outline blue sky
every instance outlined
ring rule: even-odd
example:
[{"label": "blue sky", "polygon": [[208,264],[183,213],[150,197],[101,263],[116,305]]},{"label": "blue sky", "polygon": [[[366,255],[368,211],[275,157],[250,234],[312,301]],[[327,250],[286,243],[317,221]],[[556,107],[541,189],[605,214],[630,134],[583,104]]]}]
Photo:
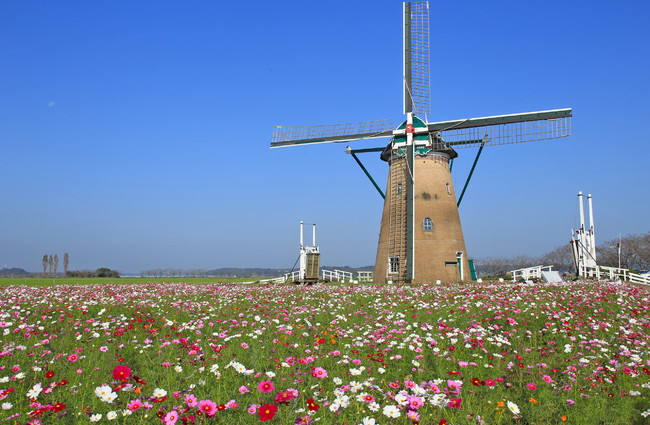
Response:
[{"label": "blue sky", "polygon": [[[43,254],[69,253],[71,270],[111,267],[128,273],[152,268],[291,267],[297,257],[299,221],[317,222],[323,264],[359,266],[374,264],[383,201],[340,143],[269,150],[273,125],[329,124],[389,118],[399,122],[401,115],[401,5],[399,1],[260,2],[154,1],[19,1],[0,4],[0,165],[0,265],[38,271]],[[574,112],[571,138],[485,149],[460,209],[469,257],[539,255],[567,242],[576,219],[576,193],[593,193],[597,243],[625,234],[649,232],[650,76],[650,2],[552,1],[543,2],[501,1],[430,2],[432,121],[572,107]],[[452,172],[459,193],[476,150],[462,150]],[[387,165],[369,153],[361,158],[382,186],[387,177]],[[375,147],[385,141],[356,142],[355,147]]]}]

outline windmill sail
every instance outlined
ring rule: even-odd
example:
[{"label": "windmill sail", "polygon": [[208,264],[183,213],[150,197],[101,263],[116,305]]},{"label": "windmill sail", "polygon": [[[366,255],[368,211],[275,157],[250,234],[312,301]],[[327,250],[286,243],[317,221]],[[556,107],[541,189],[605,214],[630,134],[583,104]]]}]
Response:
[{"label": "windmill sail", "polygon": [[[562,109],[515,114],[457,120],[432,123],[427,123],[427,128],[429,132],[440,134],[448,146],[455,148],[466,148],[484,145],[491,146],[520,143],[566,137],[571,136],[571,122],[572,112],[570,108]],[[484,144],[485,139],[490,141]]]},{"label": "windmill sail", "polygon": [[385,119],[381,120],[340,124],[308,126],[274,126],[271,148],[307,144],[330,143],[338,143],[366,139],[392,136],[395,127],[393,121]]},{"label": "windmill sail", "polygon": [[429,32],[429,11],[428,2],[404,3],[404,64],[403,73],[404,85],[403,89],[404,105],[404,114],[411,112],[427,116],[430,112],[430,65]]}]

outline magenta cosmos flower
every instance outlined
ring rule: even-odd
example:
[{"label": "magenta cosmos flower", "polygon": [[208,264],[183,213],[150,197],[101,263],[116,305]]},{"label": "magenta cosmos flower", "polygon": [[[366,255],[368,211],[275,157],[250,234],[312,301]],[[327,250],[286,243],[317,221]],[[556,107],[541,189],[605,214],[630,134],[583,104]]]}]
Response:
[{"label": "magenta cosmos flower", "polygon": [[268,393],[272,392],[275,388],[275,387],[272,381],[268,380],[263,380],[258,386],[258,388],[259,392],[264,393]]}]

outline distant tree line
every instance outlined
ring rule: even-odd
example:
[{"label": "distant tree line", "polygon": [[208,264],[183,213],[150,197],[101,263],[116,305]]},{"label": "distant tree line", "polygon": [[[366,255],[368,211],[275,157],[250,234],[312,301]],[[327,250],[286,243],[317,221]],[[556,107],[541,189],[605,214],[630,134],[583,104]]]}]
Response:
[{"label": "distant tree line", "polygon": [[[45,254],[42,259],[43,273],[42,278],[50,277],[56,277],[58,268],[59,260],[58,254],[51,255]],[[67,277],[69,262],[69,257],[68,253],[65,253],[63,259],[64,272],[63,277]],[[49,271],[47,270],[49,265]]]},{"label": "distant tree line", "polygon": [[209,270],[207,269],[190,269],[168,268],[157,268],[159,269],[141,270],[141,276],[146,277],[271,277],[280,276],[291,270],[285,269],[257,268],[222,268]]},{"label": "distant tree line", "polygon": [[71,271],[67,272],[69,277],[83,278],[104,277],[108,277],[119,278],[120,276],[119,271],[108,269],[110,268],[99,268],[94,271],[90,270]]},{"label": "distant tree line", "polygon": [[[474,260],[475,267],[479,276],[503,276],[513,270],[539,265],[553,265],[555,270],[566,273],[575,273],[571,248],[568,242],[538,257],[523,255],[512,257],[490,257]],[[650,232],[640,235],[630,234],[620,239],[620,267],[636,271],[644,271],[650,269]],[[597,262],[599,266],[619,267],[619,240],[615,239],[604,242],[597,246]]]}]

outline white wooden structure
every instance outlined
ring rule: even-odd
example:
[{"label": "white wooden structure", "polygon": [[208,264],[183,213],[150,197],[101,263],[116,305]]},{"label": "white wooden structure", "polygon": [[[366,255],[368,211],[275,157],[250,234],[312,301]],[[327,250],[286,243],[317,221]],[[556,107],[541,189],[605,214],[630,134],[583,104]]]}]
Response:
[{"label": "white wooden structure", "polygon": [[316,244],[316,224],[313,222],[312,229],[312,245],[308,246],[304,244],[303,236],[304,234],[303,223],[301,220],[300,225],[300,246],[299,269],[298,281],[303,282],[312,281],[314,282],[318,280],[320,264],[320,257],[319,248]]},{"label": "white wooden structure", "polygon": [[542,278],[542,272],[547,271],[552,271],[552,266],[542,266],[541,265],[537,266],[514,270],[510,272],[514,281],[521,279],[528,281],[529,280],[537,278],[538,279]]},{"label": "white wooden structure", "polygon": [[583,195],[581,191],[578,194],[578,202],[580,217],[580,227],[572,232],[571,246],[576,274],[581,277],[597,277],[598,273],[598,268],[596,260],[596,248],[594,224],[592,201],[590,193],[587,197],[589,220],[589,227],[586,226],[583,202]]}]

